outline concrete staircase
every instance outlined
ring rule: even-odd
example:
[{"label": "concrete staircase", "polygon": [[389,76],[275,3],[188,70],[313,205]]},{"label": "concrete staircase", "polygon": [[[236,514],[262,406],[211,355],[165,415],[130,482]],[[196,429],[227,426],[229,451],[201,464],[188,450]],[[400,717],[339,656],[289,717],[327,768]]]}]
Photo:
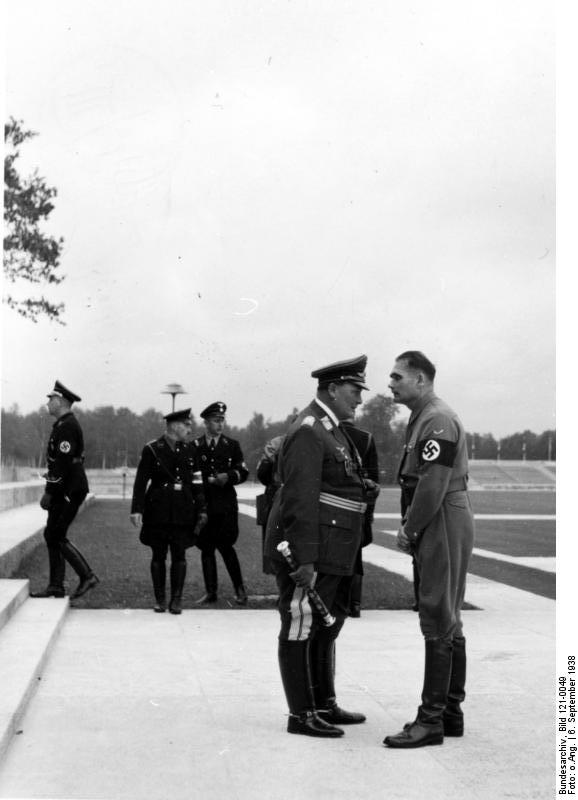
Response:
[{"label": "concrete staircase", "polygon": [[69,606],[68,598],[29,599],[29,584],[28,580],[2,579],[0,585],[0,761],[6,752],[18,728],[27,706],[42,676],[42,671],[62,625]]}]

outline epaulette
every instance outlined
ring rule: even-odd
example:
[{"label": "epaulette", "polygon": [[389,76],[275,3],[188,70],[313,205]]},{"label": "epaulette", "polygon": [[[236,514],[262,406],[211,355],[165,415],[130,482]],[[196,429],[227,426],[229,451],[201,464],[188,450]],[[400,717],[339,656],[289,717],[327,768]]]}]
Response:
[{"label": "epaulette", "polygon": [[301,425],[302,426],[306,425],[307,426],[313,426],[315,422],[315,417],[313,416],[307,416],[302,420]]}]

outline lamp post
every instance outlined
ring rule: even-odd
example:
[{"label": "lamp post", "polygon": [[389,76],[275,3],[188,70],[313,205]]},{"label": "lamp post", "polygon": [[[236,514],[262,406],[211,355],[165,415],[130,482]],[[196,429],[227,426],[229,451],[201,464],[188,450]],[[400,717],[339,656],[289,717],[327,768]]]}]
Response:
[{"label": "lamp post", "polygon": [[166,386],[164,390],[161,391],[162,394],[167,394],[171,395],[172,399],[172,412],[176,411],[175,410],[175,399],[177,395],[183,394],[187,393],[180,384],[175,383],[171,383]]},{"label": "lamp post", "polygon": [[500,461],[501,447],[501,440],[499,439],[497,443],[497,461]]}]

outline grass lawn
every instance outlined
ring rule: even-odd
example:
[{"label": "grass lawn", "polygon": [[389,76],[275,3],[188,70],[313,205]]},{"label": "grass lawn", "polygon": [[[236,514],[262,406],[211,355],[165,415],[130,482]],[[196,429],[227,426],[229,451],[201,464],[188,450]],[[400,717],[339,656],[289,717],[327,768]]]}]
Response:
[{"label": "grass lawn", "polygon": [[[150,608],[153,602],[152,587],[149,570],[150,549],[139,542],[138,532],[129,521],[130,500],[109,500],[98,499],[77,518],[70,530],[70,539],[83,553],[101,581],[97,587],[73,604],[79,608]],[[240,535],[236,545],[249,598],[249,608],[275,608],[276,586],[273,576],[263,574],[261,566],[261,530],[251,518],[239,514]],[[402,577],[371,565],[366,565],[363,586],[363,609],[409,609],[413,602],[413,589],[411,584]],[[45,587],[48,576],[47,548],[42,543],[21,562],[13,578],[29,578],[32,592]],[[193,548],[187,551],[188,570],[183,599],[183,608],[191,608],[204,591],[199,549]],[[240,608],[233,603],[234,594],[230,580],[218,552],[219,602],[208,608]],[[66,581],[69,590],[74,590],[78,578],[67,565]]]}]

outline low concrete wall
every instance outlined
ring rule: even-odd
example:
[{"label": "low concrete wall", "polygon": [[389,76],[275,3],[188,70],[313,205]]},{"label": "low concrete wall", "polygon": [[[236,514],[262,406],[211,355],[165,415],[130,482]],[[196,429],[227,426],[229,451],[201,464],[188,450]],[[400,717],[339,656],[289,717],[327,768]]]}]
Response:
[{"label": "low concrete wall", "polygon": [[44,480],[35,480],[26,482],[16,482],[0,484],[0,512],[39,501],[43,493],[45,484]]}]

